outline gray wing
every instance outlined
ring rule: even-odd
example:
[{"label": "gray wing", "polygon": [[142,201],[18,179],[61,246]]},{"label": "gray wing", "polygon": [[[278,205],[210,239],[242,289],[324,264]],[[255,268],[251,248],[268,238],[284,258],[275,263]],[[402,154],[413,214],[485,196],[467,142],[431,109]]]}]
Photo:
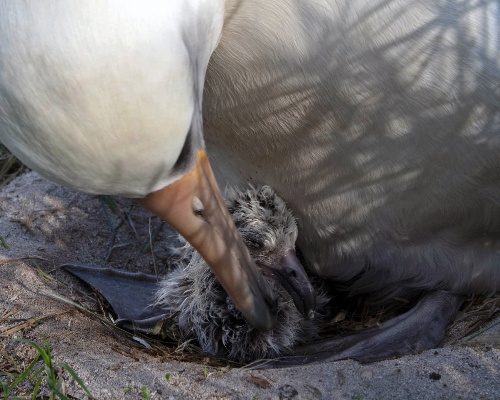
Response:
[{"label": "gray wing", "polygon": [[116,324],[131,330],[142,333],[151,333],[157,324],[171,314],[164,309],[155,305],[155,294],[159,287],[159,277],[142,273],[132,273],[110,268],[105,268],[82,264],[71,263],[61,266],[67,271],[76,276],[99,291],[109,303],[117,315]]}]

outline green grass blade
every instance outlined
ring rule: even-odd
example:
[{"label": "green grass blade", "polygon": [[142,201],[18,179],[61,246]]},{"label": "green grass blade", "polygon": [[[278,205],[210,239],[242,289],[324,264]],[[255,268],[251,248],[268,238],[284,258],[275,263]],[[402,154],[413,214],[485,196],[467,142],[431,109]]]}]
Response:
[{"label": "green grass blade", "polygon": [[39,274],[45,279],[49,281],[53,281],[55,279],[51,277],[51,276],[44,272],[35,260],[31,260],[34,265],[35,265],[37,269]]},{"label": "green grass blade", "polygon": [[44,339],[44,350],[47,355],[50,361],[52,365],[51,349],[49,344],[45,337]]},{"label": "green grass blade", "polygon": [[2,389],[3,399],[7,400],[8,398],[9,400],[10,386],[3,382],[0,382],[1,387]]},{"label": "green grass blade", "polygon": [[150,395],[148,390],[146,386],[142,386],[141,391],[142,398],[145,400],[151,400],[151,395]]},{"label": "green grass blade", "polygon": [[[8,385],[2,383],[3,397],[6,400],[15,400],[10,395],[10,391],[22,382],[26,380],[36,380],[35,386],[33,390],[32,400],[36,400],[40,388],[43,382],[46,382],[51,392],[49,400],[58,398],[61,400],[70,400],[63,392],[63,380],[56,377],[56,369],[61,368],[67,371],[76,382],[85,392],[90,400],[94,398],[84,383],[72,368],[65,362],[54,365],[53,363],[50,345],[45,338],[43,347],[32,341],[25,339],[14,339],[13,341],[24,343],[36,349],[38,353],[30,364],[16,379],[12,384]],[[41,358],[45,365],[37,370],[33,371],[36,364]]]},{"label": "green grass blade", "polygon": [[111,211],[117,216],[120,212],[120,208],[117,203],[115,199],[112,196],[108,195],[99,195],[98,197],[104,204],[108,206]]},{"label": "green grass blade", "polygon": [[53,394],[57,396],[60,400],[71,400],[68,397],[58,390],[56,388],[53,392]]},{"label": "green grass blade", "polygon": [[14,339],[14,341],[17,341],[22,342],[31,346],[35,348],[36,349],[46,365],[51,365],[51,361],[50,357],[47,353],[41,346],[34,342],[26,339]]},{"label": "green grass blade", "polygon": [[39,360],[40,358],[40,354],[37,354],[36,356],[26,369],[20,374],[17,378],[10,386],[10,388],[14,388],[31,375],[31,371],[32,371],[35,365]]},{"label": "green grass blade", "polygon": [[1,236],[0,237],[0,243],[2,246],[3,247],[8,250],[10,248],[5,239]]},{"label": "green grass blade", "polygon": [[39,377],[37,380],[33,390],[32,400],[36,400],[38,393],[40,389],[41,385],[43,381],[43,377]]},{"label": "green grass blade", "polygon": [[39,375],[41,375],[44,371],[45,369],[42,367],[36,371],[31,374],[28,378],[28,380],[33,380],[37,379]]},{"label": "green grass blade", "polygon": [[67,363],[64,362],[59,364],[59,366],[66,370],[71,376],[85,392],[91,400],[92,399],[94,398],[86,386],[80,378],[76,373]]}]

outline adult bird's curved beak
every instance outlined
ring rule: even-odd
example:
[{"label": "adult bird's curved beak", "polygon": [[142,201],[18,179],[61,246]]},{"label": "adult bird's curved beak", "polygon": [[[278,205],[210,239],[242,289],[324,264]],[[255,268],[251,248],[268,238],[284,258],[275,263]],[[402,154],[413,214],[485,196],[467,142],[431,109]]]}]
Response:
[{"label": "adult bird's curved beak", "polygon": [[263,331],[272,329],[276,318],[277,304],[269,285],[253,261],[227,209],[214,176],[205,151],[199,149],[194,169],[172,184],[141,199],[139,203],[160,217],[178,231],[200,254],[210,267],[236,306],[252,326]]}]

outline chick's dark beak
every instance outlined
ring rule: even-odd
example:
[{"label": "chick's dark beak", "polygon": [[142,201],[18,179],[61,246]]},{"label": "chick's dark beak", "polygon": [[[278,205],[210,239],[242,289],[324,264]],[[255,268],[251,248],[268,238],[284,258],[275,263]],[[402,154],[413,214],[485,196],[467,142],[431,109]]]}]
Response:
[{"label": "chick's dark beak", "polygon": [[289,248],[281,258],[279,264],[269,267],[271,271],[275,276],[279,282],[291,296],[296,307],[306,319],[313,319],[316,306],[316,297],[314,289],[304,268],[298,259],[294,250]]}]

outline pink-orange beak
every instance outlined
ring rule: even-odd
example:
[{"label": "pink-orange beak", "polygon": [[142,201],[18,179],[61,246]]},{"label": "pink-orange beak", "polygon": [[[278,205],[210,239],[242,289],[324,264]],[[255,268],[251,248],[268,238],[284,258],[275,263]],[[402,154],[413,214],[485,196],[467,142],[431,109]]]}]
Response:
[{"label": "pink-orange beak", "polygon": [[199,150],[194,169],[179,180],[160,190],[152,193],[138,201],[173,227],[188,240],[206,261],[234,303],[251,325],[261,330],[269,330],[274,326],[276,310],[276,300],[267,282],[253,261],[227,209],[214,176],[205,151]]}]

